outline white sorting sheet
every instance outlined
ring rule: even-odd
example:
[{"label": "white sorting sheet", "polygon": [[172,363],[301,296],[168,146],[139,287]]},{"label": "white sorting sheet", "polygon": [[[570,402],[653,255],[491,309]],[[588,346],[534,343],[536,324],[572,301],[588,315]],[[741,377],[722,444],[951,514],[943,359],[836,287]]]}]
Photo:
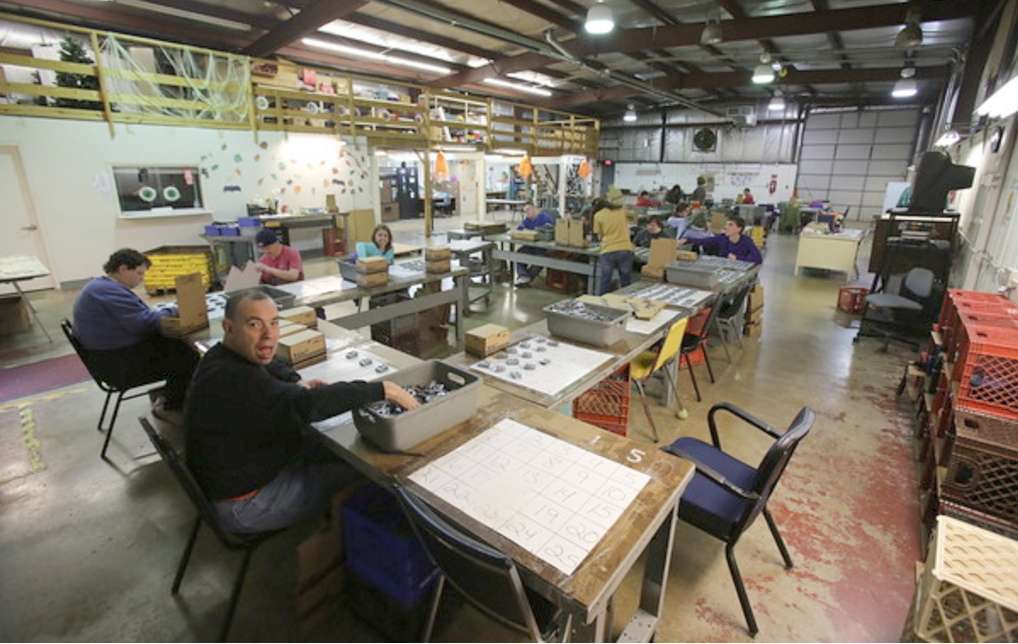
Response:
[{"label": "white sorting sheet", "polygon": [[660,301],[673,306],[680,306],[694,310],[698,309],[709,299],[714,296],[712,292],[668,283],[658,283],[640,290],[630,295],[654,301]]},{"label": "white sorting sheet", "polygon": [[342,277],[337,275],[333,275],[280,285],[275,287],[295,295],[296,300],[301,301],[310,299],[327,293],[336,292],[352,288],[347,282],[345,287]]},{"label": "white sorting sheet", "polygon": [[651,479],[648,475],[512,420],[504,419],[457,449],[413,472],[409,479],[456,508],[514,542],[567,575],[571,575]]},{"label": "white sorting sheet", "polygon": [[369,351],[351,348],[328,355],[328,359],[323,362],[304,368],[298,371],[303,380],[321,379],[329,384],[339,382],[359,380],[370,381],[392,374],[396,370],[391,364]]},{"label": "white sorting sheet", "polygon": [[631,316],[627,321],[626,326],[626,331],[628,332],[646,335],[654,332],[666,324],[673,321],[680,313],[676,311],[665,308],[660,311],[653,317],[649,320],[641,320]]},{"label": "white sorting sheet", "polygon": [[471,369],[492,377],[548,395],[554,396],[577,381],[585,377],[595,369],[614,357],[609,354],[590,350],[543,336],[538,335],[528,337],[495,355],[471,365]]}]

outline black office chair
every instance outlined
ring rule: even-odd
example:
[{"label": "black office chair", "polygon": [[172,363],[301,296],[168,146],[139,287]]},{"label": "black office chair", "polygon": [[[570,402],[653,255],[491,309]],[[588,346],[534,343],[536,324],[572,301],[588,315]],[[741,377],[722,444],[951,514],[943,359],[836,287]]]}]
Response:
[{"label": "black office chair", "polygon": [[[773,518],[765,506],[797,446],[810,430],[815,420],[815,413],[807,407],[802,408],[783,434],[731,403],[719,403],[710,408],[708,422],[713,446],[693,437],[684,437],[661,449],[693,462],[697,466],[694,477],[682,494],[678,510],[679,518],[725,542],[726,559],[751,636],[756,636],[758,629],[734,555],[734,548],[740,537],[759,514],[763,514],[787,568],[792,568],[793,564]],[[776,439],[755,469],[722,451],[714,417],[719,410],[728,412]]]},{"label": "black office chair", "polygon": [[723,347],[728,361],[732,362],[728,347],[729,337],[734,337],[741,349],[742,341],[738,329],[738,317],[742,313],[745,302],[754,287],[754,282],[750,282],[736,293],[732,298],[727,300],[720,305],[720,309],[716,318],[716,323],[720,332]]},{"label": "black office chair", "polygon": [[468,601],[491,618],[527,635],[535,642],[544,642],[557,635],[562,642],[568,642],[572,626],[572,615],[558,608],[542,597],[525,589],[515,564],[512,559],[498,550],[479,541],[455,527],[439,515],[421,499],[405,488],[397,486],[396,495],[410,523],[429,556],[441,572],[421,641],[429,642],[446,580]]},{"label": "black office chair", "polygon": [[694,389],[697,401],[702,401],[701,395],[695,375],[694,367],[689,356],[701,348],[711,383],[715,383],[715,379],[709,359],[707,348],[709,335],[721,308],[721,304],[716,296],[706,321],[698,334],[687,331],[683,338],[682,346],[680,350],[681,356],[685,359]]},{"label": "black office chair", "polygon": [[[883,291],[867,295],[859,330],[853,342],[864,336],[873,336],[882,337],[884,341],[883,350],[887,351],[890,340],[897,340],[917,349],[918,343],[911,339],[897,333],[899,326],[895,321],[897,316],[910,315],[921,316],[930,299],[938,297],[943,289],[938,287],[935,273],[927,268],[915,267],[903,275],[889,275]],[[882,321],[869,316],[873,311],[887,319]]]},{"label": "black office chair", "polygon": [[[157,383],[162,383],[164,379],[149,379],[142,382],[131,383],[126,385],[116,385],[108,383],[98,372],[90,358],[90,352],[85,348],[74,334],[71,322],[64,318],[60,325],[63,332],[96,384],[106,395],[97,428],[98,432],[106,434],[100,453],[101,459],[108,461],[106,455],[121,403],[125,400],[129,400],[140,397],[153,394],[163,387],[154,387],[128,395],[131,390]],[[116,397],[108,427],[103,426],[111,398],[116,393]]]},{"label": "black office chair", "polygon": [[241,591],[253,552],[262,543],[270,537],[281,532],[281,530],[245,535],[230,533],[223,529],[211,503],[190,472],[179,454],[145,417],[140,417],[139,421],[154,447],[168,466],[196,509],[198,514],[178,566],[171,590],[175,596],[178,592],[202,523],[208,524],[223,546],[229,550],[244,552],[243,560],[234,582],[225,618],[220,630],[219,641],[227,640]]}]

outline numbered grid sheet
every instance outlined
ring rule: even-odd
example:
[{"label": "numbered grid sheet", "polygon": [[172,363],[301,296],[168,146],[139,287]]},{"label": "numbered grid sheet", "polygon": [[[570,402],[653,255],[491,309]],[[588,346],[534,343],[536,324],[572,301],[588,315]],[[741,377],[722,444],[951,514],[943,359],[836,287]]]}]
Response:
[{"label": "numbered grid sheet", "polygon": [[489,376],[551,396],[556,395],[612,358],[610,354],[591,350],[542,336],[531,336],[496,354],[474,364],[469,368]]},{"label": "numbered grid sheet", "polygon": [[519,545],[567,575],[572,574],[650,480],[650,476],[512,420],[505,419],[455,450],[415,471],[409,478],[441,499]]}]

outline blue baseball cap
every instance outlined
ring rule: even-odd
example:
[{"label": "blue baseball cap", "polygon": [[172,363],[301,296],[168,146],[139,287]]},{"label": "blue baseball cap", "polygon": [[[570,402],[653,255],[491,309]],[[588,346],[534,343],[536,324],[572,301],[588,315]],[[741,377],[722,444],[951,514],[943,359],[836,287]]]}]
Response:
[{"label": "blue baseball cap", "polygon": [[259,247],[269,246],[279,241],[278,237],[274,231],[269,229],[261,229],[256,235],[256,242]]}]

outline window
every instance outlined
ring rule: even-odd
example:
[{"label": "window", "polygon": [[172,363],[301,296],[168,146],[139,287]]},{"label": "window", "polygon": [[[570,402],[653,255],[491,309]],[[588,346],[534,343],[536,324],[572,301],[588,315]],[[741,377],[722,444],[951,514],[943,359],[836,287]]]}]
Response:
[{"label": "window", "polygon": [[114,167],[114,175],[122,217],[134,217],[197,214],[205,212],[200,183],[200,172],[198,166],[162,167]]}]

